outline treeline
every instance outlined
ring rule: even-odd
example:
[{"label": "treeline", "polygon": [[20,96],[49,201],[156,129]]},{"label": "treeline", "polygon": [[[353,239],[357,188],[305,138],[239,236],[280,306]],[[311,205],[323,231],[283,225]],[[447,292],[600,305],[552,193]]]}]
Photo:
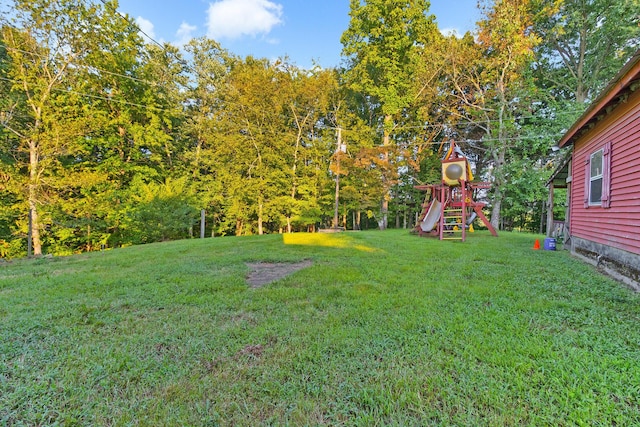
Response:
[{"label": "treeline", "polygon": [[474,161],[478,178],[495,183],[488,199],[495,226],[537,229],[543,210],[544,182],[558,157],[550,149],[560,134],[638,46],[638,0],[488,1],[475,36],[442,36],[425,1],[351,0],[351,23],[342,36],[344,68],[303,70],[285,58],[277,61],[233,55],[211,39],[197,39],[180,48],[143,39],[133,20],[117,12],[117,1],[89,2],[78,0],[15,0],[4,3],[12,10],[0,21],[0,257],[25,256],[29,240],[36,256],[43,253],[64,254],[199,235],[200,211],[206,211],[206,235],[240,235],[307,230],[334,225],[336,176],[339,180],[338,224],[350,228],[411,227],[424,197],[413,189],[414,184],[439,181],[442,145],[454,138]]}]

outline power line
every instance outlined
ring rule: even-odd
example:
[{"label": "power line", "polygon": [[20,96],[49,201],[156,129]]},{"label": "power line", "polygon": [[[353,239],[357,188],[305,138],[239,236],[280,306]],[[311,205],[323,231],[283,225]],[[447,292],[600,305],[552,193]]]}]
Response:
[{"label": "power line", "polygon": [[[476,143],[499,142],[519,141],[528,140],[539,140],[545,138],[555,138],[563,136],[565,133],[559,133],[555,134],[550,134],[542,136],[528,136],[524,135],[504,138],[482,138],[478,139],[464,138],[453,138],[445,137],[445,139],[437,141],[433,140],[425,142],[407,142],[403,144],[395,144],[405,148],[413,147],[429,145],[437,145],[451,141],[453,141],[457,144],[464,143]],[[360,132],[360,129],[350,129],[342,127],[319,125],[320,128],[337,130],[341,128],[341,132]],[[441,127],[450,126],[447,124],[443,124],[441,125],[432,125]],[[416,126],[413,128],[420,128],[420,126]]]},{"label": "power line", "polygon": [[[108,101],[155,111],[171,111],[169,109],[148,105],[144,105],[124,100],[98,95],[91,94],[75,91],[69,89],[53,88],[53,90],[73,94],[90,98]],[[398,126],[398,130],[425,129],[444,130],[448,128],[454,129],[469,126],[469,123],[441,123],[443,124],[421,125],[416,125]],[[123,74],[100,69],[93,66],[69,62],[76,66],[98,71],[107,74],[154,86],[158,86],[158,83]],[[516,140],[531,139],[536,139],[524,136],[514,137],[515,138],[473,139],[465,139],[461,141],[470,142],[490,142]],[[4,43],[0,42],[0,46],[4,46],[7,49],[44,58],[44,55],[8,46]],[[581,110],[575,110],[573,111],[553,111],[554,115],[559,116],[575,114]],[[537,119],[544,117],[533,115],[521,116],[516,119],[520,120]],[[128,20],[126,17],[116,10],[116,13],[129,24],[139,29],[137,25]],[[173,53],[167,51],[163,46],[145,33],[140,29],[141,34],[142,33],[168,53]],[[0,77],[2,80],[14,83],[20,83],[19,81]],[[482,122],[485,124],[498,123],[498,120]],[[425,145],[425,143],[412,143],[409,145]],[[342,128],[346,132],[358,130]],[[557,135],[546,135],[550,137],[562,136],[562,133]],[[337,129],[336,127],[328,126],[323,127],[330,129]],[[99,0],[106,6],[105,0]],[[442,143],[439,141],[432,144],[437,144]]]},{"label": "power line", "polygon": [[[174,52],[167,50],[165,45],[162,44],[149,35],[144,31],[140,27],[136,22],[131,20],[127,18],[127,16],[123,14],[119,11],[113,7],[114,12],[124,20],[128,24],[138,29],[138,31],[155,44],[166,53],[172,56],[175,60],[181,61],[182,59],[176,56]],[[107,4],[106,0],[99,0],[105,7],[112,7],[112,5]]]},{"label": "power line", "polygon": [[[90,94],[85,93],[62,88],[57,88],[52,88],[53,91],[62,92],[73,94],[85,97],[119,103],[121,104],[138,107],[151,110],[162,111],[171,111],[169,109],[148,105],[144,105],[135,103],[128,101],[115,98],[98,95]],[[16,80],[0,77],[0,81],[1,80],[13,83],[19,83],[21,82]]]},{"label": "power line", "polygon": [[[135,21],[130,20],[118,10],[113,8],[114,12],[129,25],[135,28],[149,40],[155,44],[166,53],[170,55],[175,59],[182,62],[182,59],[176,56],[174,52],[168,51],[165,46],[146,33]],[[87,65],[70,62],[73,65],[90,69],[94,69],[103,73],[130,79],[130,80],[156,86],[157,83],[122,74],[101,69],[94,66]],[[0,41],[0,45],[1,45],[8,49],[12,49],[19,52],[36,56],[43,58],[45,56],[35,52],[31,52],[8,46],[4,43]],[[113,7],[104,0],[99,1],[106,7]],[[9,26],[12,28],[17,30],[16,26]]]},{"label": "power line", "polygon": [[[158,107],[146,106],[128,101],[113,99],[115,98],[101,96],[63,89],[54,89],[92,98],[116,102],[128,105],[157,110],[167,111],[166,109]],[[422,125],[412,125],[400,126],[396,129],[402,130],[419,129],[424,129],[445,130],[447,127],[455,129],[462,127],[469,126],[469,123],[459,123],[455,124],[448,123],[444,124]],[[69,63],[79,67],[83,67],[89,70],[95,70],[103,73],[120,77],[134,81],[147,84],[158,87],[158,83],[123,74],[105,70],[93,66],[74,63]],[[142,34],[161,48],[165,52],[175,57],[173,52],[169,52],[164,46],[146,33],[134,22],[130,20],[120,12],[114,8],[114,12],[130,25],[138,29]],[[43,55],[8,46],[0,41],[0,45],[8,49],[12,49],[16,51],[41,57],[45,57]],[[555,111],[552,113],[556,116],[570,115],[578,113],[582,110],[568,111]],[[528,116],[521,116],[516,119],[520,120],[537,119],[544,117],[533,115]],[[498,123],[498,120],[492,120],[481,122],[484,124]],[[106,7],[112,7],[104,0],[99,0]],[[482,141],[497,141],[498,139],[489,140],[484,138]],[[15,82],[15,80],[3,79],[3,80]],[[346,131],[354,131],[356,130],[344,129]]]},{"label": "power line", "polygon": [[[169,109],[148,105],[144,105],[128,101],[106,96],[90,94],[67,89],[53,87],[51,90],[73,94],[94,99],[98,99],[108,101],[155,111],[172,111]],[[519,137],[497,138],[490,138],[472,139],[468,138],[462,139],[446,138],[446,140],[453,140],[457,143],[463,142],[470,143],[474,142],[479,143],[509,141],[532,140],[537,138],[529,136],[517,136]],[[448,127],[466,126],[466,124],[459,124],[455,125],[444,123],[446,124],[439,124],[420,126],[408,126],[403,129],[423,129],[427,128],[438,129],[444,129]],[[433,145],[442,143],[442,141],[434,141],[426,143],[411,142],[403,145],[408,147],[412,146]],[[361,131],[358,129],[348,129],[343,127],[325,126],[318,126],[327,129],[334,129],[349,132],[356,132]],[[20,83],[20,81],[3,77],[0,77],[1,80],[13,83]],[[564,133],[545,135],[546,138],[553,137],[562,137]],[[528,118],[537,118],[535,115]],[[490,121],[494,123],[499,121]]]},{"label": "power line", "polygon": [[[443,123],[419,125],[401,125],[396,128],[402,130],[419,129],[435,129],[433,130],[443,129],[446,127],[457,129],[456,128],[472,126],[474,123],[470,122],[454,123]],[[558,117],[579,114],[585,110],[583,108],[574,110],[552,111],[550,115]],[[553,119],[556,117],[546,117],[542,115],[528,115],[526,116],[520,116],[512,118],[516,121],[539,119]],[[483,125],[505,122],[507,120],[497,120],[490,120],[479,122],[477,122]]]},{"label": "power line", "polygon": [[[139,25],[133,21],[131,21],[124,15],[119,11],[117,9],[113,8],[114,12],[118,15],[130,25],[138,29],[138,31],[166,52],[169,53],[163,45],[150,36],[145,32],[141,29]],[[104,0],[99,1],[106,7],[113,7],[109,4]]]},{"label": "power line", "polygon": [[[154,82],[128,75],[118,73],[101,69],[91,65],[86,65],[75,62],[69,62],[70,65],[73,65],[79,68],[84,68],[90,71],[94,70],[103,73],[115,76],[120,77],[134,81],[147,84],[153,86],[158,86],[158,82]],[[36,56],[40,58],[46,58],[46,55],[43,55],[36,52],[32,52],[9,46],[4,43],[0,41],[0,46],[1,46],[8,50],[13,50],[25,54]]]}]

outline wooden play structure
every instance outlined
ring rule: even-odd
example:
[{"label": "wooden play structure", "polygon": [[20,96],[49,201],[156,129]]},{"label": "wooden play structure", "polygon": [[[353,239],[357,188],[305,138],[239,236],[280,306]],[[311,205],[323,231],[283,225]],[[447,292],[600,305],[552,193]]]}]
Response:
[{"label": "wooden play structure", "polygon": [[490,188],[491,184],[486,182],[473,182],[473,176],[469,162],[466,157],[452,140],[450,146],[442,161],[442,181],[437,184],[418,185],[414,188],[427,192],[423,205],[423,210],[416,227],[416,231],[421,235],[438,235],[440,240],[458,240],[465,241],[467,231],[473,231],[473,223],[476,218],[480,219],[493,235],[497,237],[497,233],[482,211],[485,204],[473,200],[478,190]]}]

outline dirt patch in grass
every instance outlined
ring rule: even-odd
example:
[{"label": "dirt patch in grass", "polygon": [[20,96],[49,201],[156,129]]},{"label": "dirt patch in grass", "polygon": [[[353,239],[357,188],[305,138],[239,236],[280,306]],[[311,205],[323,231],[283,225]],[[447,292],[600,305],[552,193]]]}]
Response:
[{"label": "dirt patch in grass", "polygon": [[257,288],[281,279],[295,272],[308,267],[314,263],[310,260],[305,260],[297,263],[269,263],[265,262],[249,263],[245,264],[251,269],[247,277],[247,281],[251,287]]}]

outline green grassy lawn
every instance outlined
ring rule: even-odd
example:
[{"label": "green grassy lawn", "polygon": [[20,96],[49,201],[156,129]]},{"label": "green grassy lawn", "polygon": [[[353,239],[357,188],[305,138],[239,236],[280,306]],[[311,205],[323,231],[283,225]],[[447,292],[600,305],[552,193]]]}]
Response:
[{"label": "green grassy lawn", "polygon": [[[477,231],[464,243],[416,237],[404,231],[216,238],[155,244],[61,258],[14,261],[0,265],[0,425],[351,425],[562,426],[585,425],[628,426],[640,424],[640,296],[560,251],[532,251],[535,235],[502,233],[498,239]],[[248,261],[291,262],[311,259],[314,265],[264,287],[247,286]]]}]

